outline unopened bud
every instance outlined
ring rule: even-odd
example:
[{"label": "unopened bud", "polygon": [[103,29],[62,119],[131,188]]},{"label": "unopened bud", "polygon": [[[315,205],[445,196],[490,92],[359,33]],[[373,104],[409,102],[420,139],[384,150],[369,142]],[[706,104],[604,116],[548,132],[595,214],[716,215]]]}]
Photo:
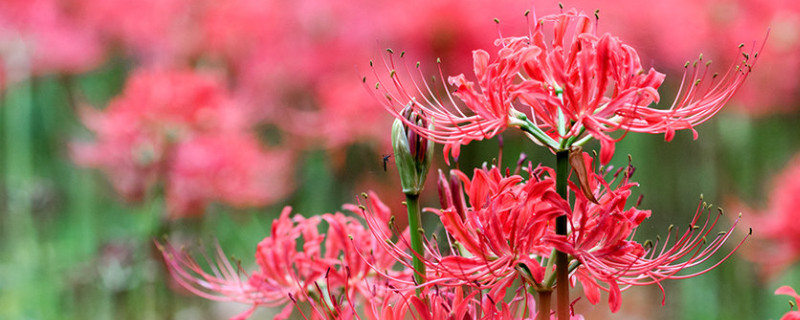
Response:
[{"label": "unopened bud", "polygon": [[466,211],[466,202],[465,202],[463,186],[455,170],[451,170],[450,175],[449,183],[453,201],[453,205],[461,218],[464,219]]},{"label": "unopened bud", "polygon": [[[430,128],[427,120],[419,111],[414,110],[410,104],[401,111],[401,115],[407,122],[400,119],[396,119],[393,125],[392,132],[392,141],[395,157],[396,165],[400,174],[403,192],[407,194],[419,194],[424,186],[425,178],[432,162],[434,146],[433,142],[421,136],[417,130],[426,130]],[[409,124],[414,127],[412,129]]]}]

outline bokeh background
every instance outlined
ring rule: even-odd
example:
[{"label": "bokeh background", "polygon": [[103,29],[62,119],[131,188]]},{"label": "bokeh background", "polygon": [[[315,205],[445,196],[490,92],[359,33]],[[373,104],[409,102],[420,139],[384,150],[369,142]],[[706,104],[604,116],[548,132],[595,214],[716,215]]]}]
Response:
[{"label": "bokeh background", "polygon": [[[362,76],[371,74],[369,60],[379,62],[386,48],[403,51],[410,67],[418,60],[427,74],[471,74],[471,50],[481,48],[491,52],[497,35],[527,35],[526,9],[540,15],[560,10],[556,1],[471,0],[345,1],[296,0],[2,0],[0,12],[0,319],[220,319],[239,314],[249,306],[212,302],[190,295],[170,281],[154,242],[166,238],[199,251],[218,244],[248,268],[252,266],[255,247],[269,233],[271,222],[286,204],[305,215],[337,211],[362,191],[375,190],[399,212],[402,196],[394,166],[389,139],[391,119],[361,82]],[[687,62],[702,53],[720,73],[740,57],[736,46],[767,42],[748,81],[719,116],[698,127],[699,139],[694,141],[690,132],[681,132],[668,144],[661,136],[630,134],[619,144],[612,164],[624,166],[630,153],[644,199],[641,208],[654,210],[637,235],[641,240],[665,234],[669,224],[682,225],[689,222],[701,198],[725,209],[728,218],[743,212],[740,237],[752,226],[754,236],[724,264],[703,276],[688,280],[665,282],[666,303],[657,288],[634,288],[623,294],[623,309],[612,316],[603,302],[593,307],[583,298],[575,306],[590,319],[777,319],[789,310],[788,297],[772,295],[778,285],[800,286],[800,227],[791,228],[800,216],[800,170],[791,168],[800,149],[800,2],[791,0],[609,1],[563,1],[563,5],[590,13],[599,9],[599,30],[613,33],[638,50],[643,63],[668,75],[661,92],[663,101],[672,101]],[[513,166],[522,151],[533,161],[551,165],[554,157],[536,148],[520,134],[504,133],[503,166]],[[461,169],[476,166],[498,157],[497,140],[466,145],[460,160]],[[437,205],[435,184],[430,184],[422,204]],[[270,310],[262,310],[252,318],[270,318]],[[722,219],[723,228],[733,219]]]}]

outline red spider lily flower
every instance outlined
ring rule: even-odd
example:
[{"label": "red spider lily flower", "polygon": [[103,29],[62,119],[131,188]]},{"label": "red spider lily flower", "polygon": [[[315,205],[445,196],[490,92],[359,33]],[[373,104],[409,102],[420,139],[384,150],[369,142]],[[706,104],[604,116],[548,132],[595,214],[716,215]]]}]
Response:
[{"label": "red spider lily flower", "polygon": [[[482,50],[473,51],[474,71],[478,83],[467,81],[463,74],[447,79],[457,89],[454,94],[447,93],[446,99],[436,98],[437,92],[425,81],[410,79],[410,85],[399,77],[392,56],[383,62],[394,88],[384,85],[380,79],[376,90],[387,99],[379,99],[395,117],[400,118],[399,108],[409,105],[425,114],[435,128],[414,127],[422,135],[444,146],[445,156],[458,154],[460,145],[494,136],[510,126],[517,126],[529,133],[534,141],[555,150],[565,150],[574,145],[580,146],[592,137],[602,142],[601,161],[606,164],[611,158],[615,141],[608,133],[618,130],[651,133],[663,133],[668,141],[672,139],[676,130],[692,129],[718,112],[745,81],[757,57],[757,53],[741,53],[745,58],[733,66],[721,78],[708,72],[709,63],[702,63],[702,56],[692,64],[687,64],[677,97],[668,109],[655,109],[647,106],[659,100],[658,88],[665,76],[652,69],[646,70],[642,67],[636,50],[609,33],[598,35],[590,17],[573,9],[561,14],[548,15],[535,20],[528,36],[500,38],[495,43],[499,48],[495,57]],[[546,30],[552,30],[552,39],[545,36]],[[456,104],[457,97],[463,106]]]},{"label": "red spider lily flower", "polygon": [[738,202],[734,204],[738,211],[745,213],[748,218],[746,222],[757,227],[755,238],[755,245],[750,250],[746,250],[744,256],[758,265],[763,276],[768,277],[776,276],[790,266],[800,260],[800,226],[796,222],[800,215],[797,209],[800,205],[800,198],[796,197],[800,190],[800,155],[796,155],[781,172],[776,175],[771,184],[773,188],[770,192],[766,208],[762,210],[752,209]]},{"label": "red spider lily flower", "polygon": [[[544,277],[545,269],[534,256],[545,256],[551,253],[541,240],[551,226],[547,223],[563,212],[548,202],[549,193],[554,193],[554,180],[549,178],[524,184],[522,176],[503,177],[497,169],[475,169],[475,176],[471,180],[459,171],[453,170],[463,181],[470,202],[462,216],[456,207],[447,207],[437,212],[449,236],[455,242],[451,247],[454,252],[451,256],[440,252],[434,241],[427,244],[426,252],[406,252],[407,245],[399,246],[386,242],[386,249],[394,254],[399,261],[410,268],[412,255],[423,255],[429,281],[424,285],[473,286],[498,292],[504,289],[525,269],[525,276],[539,283]],[[372,215],[362,209],[360,213],[364,215],[371,229],[380,227]],[[385,231],[374,231],[377,238],[387,238],[391,235]],[[401,237],[399,243],[404,243],[408,240]],[[450,199],[442,203],[452,203]],[[457,192],[463,192],[459,187]]]},{"label": "red spider lily flower", "polygon": [[[298,216],[290,217],[291,207],[285,207],[279,218],[273,222],[271,235],[260,242],[256,254],[257,270],[248,275],[239,266],[235,267],[226,259],[222,250],[218,249],[216,262],[209,261],[211,272],[206,271],[190,255],[167,244],[161,246],[165,260],[173,277],[180,285],[196,295],[209,299],[221,301],[232,301],[252,304],[252,308],[238,317],[244,319],[260,306],[285,306],[277,318],[286,319],[294,308],[299,308],[298,303],[307,302],[311,304],[313,318],[352,317],[355,311],[355,303],[362,304],[367,300],[381,298],[389,288],[382,274],[398,277],[410,277],[410,274],[392,270],[395,260],[384,252],[371,233],[357,219],[338,213],[305,218]],[[318,229],[321,221],[328,223],[327,235],[321,234]],[[386,208],[376,197],[375,204],[382,210]],[[387,224],[390,214],[384,214],[383,225]],[[396,290],[403,286],[391,286]]]},{"label": "red spider lily flower", "polygon": [[[710,236],[722,213],[712,219],[709,206],[702,202],[685,232],[680,233],[677,228],[670,227],[670,232],[662,244],[658,241],[654,244],[647,242],[642,245],[633,239],[636,229],[643,220],[650,216],[650,212],[634,208],[624,209],[625,205],[631,193],[630,188],[638,184],[629,181],[633,166],[616,172],[610,182],[594,171],[589,171],[589,183],[598,202],[591,201],[576,184],[569,184],[576,201],[571,208],[566,202],[562,202],[562,208],[567,211],[570,223],[570,232],[567,236],[551,235],[548,240],[559,250],[568,253],[576,259],[571,268],[576,270],[572,277],[582,283],[588,300],[592,303],[598,302],[601,289],[610,293],[609,304],[613,312],[619,311],[621,303],[620,291],[632,286],[656,284],[663,290],[660,282],[665,279],[684,279],[705,273],[722,263],[743,243],[744,239],[728,254],[710,267],[690,274],[680,272],[708,261],[731,235],[736,223],[729,230]],[[584,153],[585,166],[591,169],[592,159]],[[706,211],[708,216],[704,224],[699,221]],[[609,287],[600,287],[597,281],[605,282]],[[620,179],[616,186],[612,187],[616,179]]]},{"label": "red spider lily flower", "polygon": [[[782,286],[776,290],[774,294],[789,295],[795,299],[795,306],[800,305],[800,295],[798,295],[794,289],[788,286]],[[780,320],[800,320],[800,311],[790,311],[783,316]]]},{"label": "red spider lily flower", "polygon": [[[571,197],[576,200],[572,206],[556,194],[553,170],[545,167],[533,168],[529,165],[527,171],[531,173],[527,181],[520,176],[500,173],[500,169],[476,169],[471,180],[459,171],[453,171],[460,179],[469,202],[462,209],[458,198],[451,195],[461,191],[460,184],[441,181],[444,208],[440,210],[430,210],[438,214],[451,241],[451,254],[443,254],[432,240],[423,253],[408,252],[389,243],[385,245],[404,265],[408,265],[413,254],[425,257],[428,282],[421,285],[466,286],[488,290],[493,294],[503,294],[512,281],[519,278],[535,290],[550,290],[556,285],[549,256],[556,249],[572,256],[569,266],[571,280],[582,282],[588,301],[598,303],[601,289],[610,293],[609,304],[612,311],[619,311],[622,291],[634,285],[661,285],[662,280],[690,278],[709,271],[724,261],[742,244],[743,240],[727,255],[708,268],[688,274],[681,272],[710,260],[729,238],[736,223],[729,230],[711,235],[720,216],[712,217],[708,205],[701,205],[686,231],[680,234],[677,228],[670,228],[670,233],[663,242],[641,244],[633,239],[639,225],[650,215],[649,211],[625,207],[635,183],[628,181],[634,169],[629,167],[617,171],[611,180],[606,180],[605,175],[589,170],[587,180],[593,200],[576,184],[570,183]],[[567,235],[555,234],[554,217],[567,214],[570,228]],[[582,156],[586,168],[592,168],[592,159],[584,152]],[[370,227],[377,224],[366,214]],[[702,224],[700,219],[707,214],[706,221]]]}]

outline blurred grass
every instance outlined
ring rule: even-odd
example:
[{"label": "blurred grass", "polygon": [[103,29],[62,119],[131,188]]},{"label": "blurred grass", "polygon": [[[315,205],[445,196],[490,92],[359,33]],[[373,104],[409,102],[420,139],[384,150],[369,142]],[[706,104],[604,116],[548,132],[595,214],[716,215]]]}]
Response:
[{"label": "blurred grass", "polygon": [[[0,157],[3,188],[0,215],[0,319],[170,319],[182,316],[218,318],[245,310],[247,306],[235,306],[233,311],[218,311],[218,305],[173,290],[152,242],[168,230],[174,239],[198,239],[207,245],[217,240],[228,254],[242,260],[245,267],[253,264],[254,247],[269,233],[271,222],[284,204],[262,209],[236,210],[215,204],[202,219],[163,220],[162,203],[157,197],[139,205],[121,203],[101,173],[75,166],[67,157],[67,142],[74,137],[89,137],[77,120],[75,100],[101,106],[120,91],[128,69],[125,60],[113,60],[95,72],[75,78],[43,77],[11,85],[4,93],[0,110]],[[768,182],[800,148],[800,117],[793,114],[753,120],[734,114],[724,114],[699,127],[700,140],[692,141],[690,132],[680,132],[674,142],[664,143],[663,136],[631,133],[617,145],[617,154],[611,163],[618,167],[627,164],[626,153],[630,153],[637,169],[634,179],[642,184],[635,192],[645,195],[642,207],[653,210],[653,217],[644,223],[638,239],[651,238],[665,233],[669,224],[687,224],[696,209],[701,193],[708,202],[725,207],[727,197],[738,196],[756,207],[763,206]],[[660,299],[650,301],[653,318],[668,319],[778,319],[786,310],[786,298],[771,293],[780,284],[799,284],[800,276],[796,268],[780,279],[766,284],[758,278],[751,264],[736,255],[719,268],[695,279],[666,282],[667,306],[659,307]],[[335,211],[359,193],[357,180],[367,177],[390,182],[380,166],[380,153],[370,146],[355,146],[345,151],[346,165],[337,168],[328,151],[312,150],[302,154],[300,168],[292,168],[297,176],[297,192],[285,202],[304,215]],[[534,163],[553,164],[553,155],[522,140],[522,136],[511,132],[505,134],[503,165],[514,167],[520,152],[525,152]],[[498,141],[487,141],[466,146],[460,161],[461,168],[472,168],[497,157]],[[428,185],[427,193],[435,195],[435,185]],[[435,198],[430,198],[428,205],[436,205]]]}]

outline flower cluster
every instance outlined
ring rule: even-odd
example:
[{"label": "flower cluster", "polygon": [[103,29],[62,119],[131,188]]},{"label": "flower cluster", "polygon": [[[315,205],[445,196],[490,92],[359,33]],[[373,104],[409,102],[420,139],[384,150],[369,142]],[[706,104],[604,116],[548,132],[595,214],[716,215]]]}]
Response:
[{"label": "flower cluster", "polygon": [[[527,318],[536,316],[535,299],[522,289],[517,291],[519,297],[505,303],[501,290],[485,293],[478,288],[424,285],[420,295],[415,296],[409,268],[397,271],[394,264],[410,259],[407,243],[408,231],[395,238],[397,230],[389,209],[375,194],[363,195],[367,205],[345,205],[346,209],[366,215],[369,231],[357,219],[338,213],[305,218],[297,215],[290,217],[291,208],[285,207],[279,218],[273,222],[271,234],[259,243],[255,256],[258,269],[248,274],[238,265],[232,264],[218,247],[214,258],[206,257],[212,270],[208,271],[188,253],[169,244],[159,244],[173,278],[183,287],[197,295],[211,300],[240,302],[249,304],[253,307],[240,315],[236,319],[246,318],[259,306],[284,306],[275,319],[287,319],[296,307],[302,313],[301,303],[310,303],[311,309],[310,318],[315,319],[350,319],[361,313],[368,319],[403,319],[410,313],[424,319],[506,319]],[[319,232],[322,221],[327,223],[327,235]],[[579,314],[570,319],[583,319]]]},{"label": "flower cluster", "polygon": [[[197,295],[214,300],[243,302],[254,306],[240,317],[246,317],[259,306],[285,306],[277,318],[286,319],[301,301],[311,303],[315,315],[324,318],[350,318],[357,312],[354,304],[377,303],[394,292],[400,293],[404,286],[400,283],[388,284],[387,278],[410,278],[410,271],[394,271],[395,258],[380,245],[385,239],[373,237],[373,231],[388,229],[391,217],[389,210],[374,193],[370,198],[370,207],[375,209],[375,219],[381,220],[382,228],[367,230],[356,218],[347,216],[341,213],[327,214],[307,218],[297,215],[291,216],[291,207],[284,208],[279,218],[273,222],[270,236],[260,242],[255,255],[258,269],[249,274],[232,265],[219,249],[212,272],[207,272],[190,255],[167,244],[161,247],[174,279],[181,285]],[[327,225],[327,234],[322,234],[319,229],[324,221]]]},{"label": "flower cluster", "polygon": [[[745,81],[758,54],[747,54],[723,76],[710,75],[702,57],[687,66],[677,99],[668,109],[650,108],[650,104],[659,100],[658,88],[665,76],[652,69],[645,71],[635,50],[611,34],[598,34],[590,16],[573,10],[534,19],[527,37],[501,37],[494,43],[500,47],[495,57],[480,49],[473,52],[475,83],[460,75],[447,79],[457,90],[442,100],[428,83],[397,73],[392,54],[382,61],[389,79],[379,80],[373,92],[396,119],[391,135],[409,218],[409,230],[401,232],[387,208],[374,194],[364,195],[365,204],[345,205],[345,209],[365,218],[366,228],[353,218],[331,213],[313,218],[289,218],[290,209],[285,209],[255,254],[260,269],[243,280],[223,258],[209,274],[187,255],[168,247],[163,253],[180,284],[207,298],[245,302],[254,305],[285,305],[281,318],[301,302],[310,303],[313,318],[351,318],[363,314],[370,318],[397,319],[410,316],[425,319],[551,319],[582,319],[570,310],[569,289],[580,283],[590,304],[599,303],[601,291],[607,292],[610,311],[617,312],[622,304],[621,291],[634,286],[655,285],[662,289],[662,280],[694,277],[715,268],[739,248],[744,239],[722,258],[714,258],[731,236],[738,220],[728,229],[712,235],[723,212],[716,214],[702,201],[685,231],[671,226],[665,238],[641,242],[635,238],[637,228],[652,214],[631,204],[633,165],[617,169],[605,166],[614,155],[614,144],[629,131],[664,134],[669,141],[677,130],[691,129],[716,114]],[[431,141],[444,144],[444,155],[458,157],[460,145],[495,136],[510,126],[520,127],[536,142],[557,154],[554,169],[521,160],[512,175],[511,169],[485,165],[473,170],[472,178],[462,170],[451,170],[449,178],[440,170],[438,183],[441,207],[423,210],[438,217],[446,235],[428,238],[420,215],[419,196],[431,163]],[[600,157],[592,157],[579,147],[593,138],[601,141]],[[318,234],[319,221],[329,222],[328,237]],[[550,300],[555,290],[558,305],[551,313]],[[372,63],[377,79],[383,78]],[[712,260],[712,265],[693,269]],[[622,137],[611,137],[619,129]]]},{"label": "flower cluster", "polygon": [[[499,169],[475,169],[472,179],[456,169],[451,173],[459,179],[454,183],[440,174],[440,186],[447,186],[446,190],[440,190],[445,204],[442,209],[428,209],[439,216],[450,241],[450,253],[442,253],[435,242],[429,242],[423,253],[407,252],[405,248],[386,244],[410,269],[412,255],[425,255],[428,284],[452,287],[469,286],[503,297],[514,280],[522,279],[533,289],[544,290],[553,283],[552,254],[555,250],[565,252],[575,259],[570,265],[572,281],[581,282],[589,302],[598,303],[601,290],[609,292],[609,304],[612,311],[619,310],[621,303],[620,291],[633,286],[660,284],[661,280],[686,278],[704,273],[712,267],[689,274],[680,272],[709,260],[731,235],[736,223],[727,231],[711,235],[721,214],[712,215],[706,203],[700,206],[685,232],[672,227],[663,241],[640,243],[633,238],[639,225],[650,215],[649,211],[625,207],[635,183],[629,181],[632,167],[602,174],[590,172],[591,199],[577,185],[571,184],[570,198],[576,199],[572,205],[556,194],[554,170],[546,167],[529,167],[530,178],[526,179],[518,175],[503,175]],[[554,226],[555,217],[567,214],[571,231],[566,235],[557,235]],[[364,212],[371,228],[378,223]],[[586,165],[591,167],[591,158],[584,154]],[[470,200],[465,204],[459,204],[458,198]],[[729,254],[714,265],[726,260]]]},{"label": "flower cluster", "polygon": [[[447,99],[442,100],[430,97],[434,92],[424,80],[413,80],[410,87],[398,78],[395,64],[391,56],[384,65],[388,70],[392,86],[383,85],[381,80],[376,88],[386,109],[399,118],[398,107],[411,106],[427,115],[434,128],[416,127],[419,134],[444,145],[445,156],[458,156],[460,145],[494,136],[511,126],[519,127],[528,133],[534,141],[556,151],[582,145],[590,138],[598,139],[602,146],[601,161],[607,164],[613,154],[616,140],[608,134],[617,130],[650,133],[663,133],[667,142],[673,138],[676,130],[692,129],[718,112],[739,88],[750,73],[757,54],[751,52],[721,76],[709,72],[710,62],[704,62],[702,56],[692,63],[687,62],[679,93],[668,109],[650,108],[650,103],[659,101],[658,89],[665,76],[652,69],[646,70],[642,67],[637,51],[609,33],[598,35],[590,17],[573,9],[565,13],[535,18],[529,36],[500,38],[495,43],[499,48],[495,57],[482,50],[473,51],[474,69],[477,83],[466,80],[464,74],[448,78],[448,82],[457,89],[453,94],[447,92]],[[552,31],[552,37],[545,36],[547,29]]]}]

